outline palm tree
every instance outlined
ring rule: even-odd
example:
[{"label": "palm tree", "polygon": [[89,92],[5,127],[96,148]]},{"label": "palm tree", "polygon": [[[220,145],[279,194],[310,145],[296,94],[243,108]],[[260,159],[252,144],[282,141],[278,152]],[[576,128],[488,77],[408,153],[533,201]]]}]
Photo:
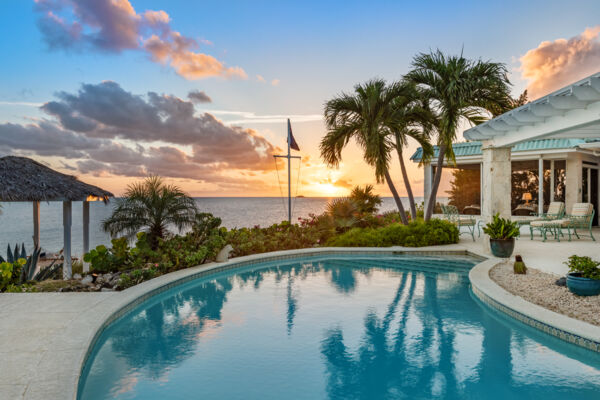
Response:
[{"label": "palm tree", "polygon": [[438,50],[428,54],[422,53],[417,55],[412,62],[412,69],[404,78],[409,82],[416,85],[424,96],[428,99],[431,110],[436,114],[436,121],[433,125],[437,131],[439,149],[436,172],[433,180],[432,189],[425,212],[425,220],[430,220],[440,182],[444,158],[448,159],[453,162],[455,160],[452,145],[456,138],[459,124],[464,121],[474,125],[484,122],[489,114],[500,109],[505,109],[509,107],[512,100],[509,94],[509,84],[506,66],[502,63],[497,63],[479,60],[469,60],[461,56],[448,56]]},{"label": "palm tree", "polygon": [[374,193],[374,187],[371,185],[365,185],[364,188],[360,186],[355,186],[352,190],[349,198],[355,205],[357,209],[360,214],[373,214],[377,212],[378,208],[382,203],[381,197]]},{"label": "palm tree", "polygon": [[394,102],[394,109],[397,121],[392,130],[394,137],[394,146],[397,152],[403,178],[409,201],[410,211],[412,221],[417,218],[416,206],[412,189],[409,179],[404,160],[403,149],[408,143],[408,139],[411,138],[416,141],[422,148],[423,154],[421,162],[428,161],[433,155],[433,147],[430,141],[430,135],[434,121],[434,116],[428,106],[426,99],[422,98],[419,92],[414,85],[405,83],[402,87],[402,91]]},{"label": "palm tree", "polygon": [[103,222],[103,229],[113,236],[123,234],[130,238],[143,229],[147,231],[151,247],[156,248],[159,238],[164,238],[168,231],[169,225],[175,226],[179,231],[186,227],[191,226],[194,222],[198,211],[194,200],[176,186],[165,184],[162,178],[157,176],[150,176],[142,182],[128,185],[127,189],[123,198],[117,200],[117,204],[111,216]]},{"label": "palm tree", "polygon": [[342,158],[341,153],[352,137],[364,151],[364,160],[375,169],[376,182],[386,181],[397,205],[403,223],[407,225],[408,221],[399,196],[389,173],[389,165],[394,144],[391,140],[391,128],[394,124],[396,116],[393,106],[393,101],[398,95],[401,85],[395,84],[387,86],[385,80],[375,79],[355,86],[354,94],[344,93],[328,101],[325,106],[325,120],[328,131],[320,144],[321,157],[325,160],[328,165],[338,167]]}]

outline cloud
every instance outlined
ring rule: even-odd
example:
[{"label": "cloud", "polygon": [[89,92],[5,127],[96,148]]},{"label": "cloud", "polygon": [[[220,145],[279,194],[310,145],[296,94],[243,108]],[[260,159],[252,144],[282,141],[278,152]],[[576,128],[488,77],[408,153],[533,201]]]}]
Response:
[{"label": "cloud", "polygon": [[528,91],[531,98],[535,99],[592,74],[600,71],[600,25],[586,29],[581,34],[569,39],[558,39],[554,41],[544,41],[536,48],[528,51],[519,59],[521,64],[519,68],[522,78],[528,81]]},{"label": "cloud", "polygon": [[243,185],[243,179],[231,178],[228,174],[233,171],[237,173],[261,173],[273,171],[275,167],[272,155],[281,151],[256,131],[226,125],[209,113],[196,114],[193,102],[181,99],[175,96],[150,92],[145,95],[137,95],[126,91],[114,82],[107,81],[96,84],[83,84],[77,93],[59,92],[56,100],[45,103],[41,108],[48,117],[27,125],[7,123],[0,124],[0,152],[27,155],[34,155],[63,158],[62,162],[74,165],[80,173],[102,176],[111,175],[139,177],[154,174],[175,178],[193,179],[197,181]]},{"label": "cloud", "polygon": [[171,29],[169,15],[164,11],[149,10],[138,14],[128,0],[36,0],[36,10],[40,15],[37,24],[49,49],[54,50],[83,51],[96,50],[114,53],[120,53],[127,50],[145,50],[152,60],[173,67],[178,74],[187,79],[199,79],[211,77],[236,78],[247,79],[245,71],[239,67],[227,67],[214,57],[198,51],[200,46],[198,41]]},{"label": "cloud", "polygon": [[256,77],[257,81],[263,83],[267,82],[266,81],[264,77],[260,75],[257,74]]},{"label": "cloud", "polygon": [[238,119],[229,120],[225,121],[229,124],[245,124],[250,123],[254,124],[273,123],[286,123],[288,118],[294,123],[322,121],[324,117],[320,114],[294,114],[290,115],[276,114],[258,115],[254,112],[246,111],[220,110],[210,110],[210,113],[226,118],[231,116],[233,117],[237,117]]},{"label": "cloud", "polygon": [[193,90],[188,93],[188,99],[191,101],[196,104],[201,103],[211,103],[212,99],[203,91],[195,90]]},{"label": "cloud", "polygon": [[278,79],[274,79],[271,81],[271,85],[274,86],[278,86],[280,84],[280,80]]}]

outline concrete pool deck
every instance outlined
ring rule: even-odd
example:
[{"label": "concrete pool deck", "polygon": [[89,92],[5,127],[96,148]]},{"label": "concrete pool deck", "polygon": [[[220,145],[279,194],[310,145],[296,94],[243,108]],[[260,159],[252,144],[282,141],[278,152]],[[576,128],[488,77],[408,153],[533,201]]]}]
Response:
[{"label": "concrete pool deck", "polygon": [[[382,248],[329,249],[325,248],[293,250],[237,258],[221,264],[213,263],[171,273],[146,282],[121,292],[97,293],[34,293],[0,294],[0,378],[0,399],[76,399],[79,376],[90,347],[103,327],[130,307],[134,307],[147,296],[166,289],[183,280],[192,279],[204,273],[243,263],[253,263],[265,258],[285,258],[322,253],[361,252],[384,252],[397,251],[423,253],[455,253],[468,251],[477,255],[484,255],[482,239],[474,243],[470,237],[463,235],[459,244],[421,248],[404,248],[400,247]],[[542,242],[538,240],[530,242],[527,237],[517,241],[516,252],[522,254],[531,267],[557,273],[567,267],[560,265],[571,253],[597,255],[600,245],[595,242]],[[478,265],[494,265],[502,260],[486,255],[490,259]],[[600,327],[597,334],[600,340]]]}]

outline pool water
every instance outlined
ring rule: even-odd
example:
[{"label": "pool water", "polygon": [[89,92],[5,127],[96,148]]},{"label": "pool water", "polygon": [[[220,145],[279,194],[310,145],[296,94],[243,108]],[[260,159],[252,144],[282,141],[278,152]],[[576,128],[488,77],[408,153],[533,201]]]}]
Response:
[{"label": "pool water", "polygon": [[537,332],[494,312],[474,299],[470,291],[467,273],[476,261],[465,256],[353,255],[304,258],[270,262],[208,276],[177,287],[153,297],[103,331],[88,361],[79,385],[80,399],[482,399],[600,399],[600,356]]}]

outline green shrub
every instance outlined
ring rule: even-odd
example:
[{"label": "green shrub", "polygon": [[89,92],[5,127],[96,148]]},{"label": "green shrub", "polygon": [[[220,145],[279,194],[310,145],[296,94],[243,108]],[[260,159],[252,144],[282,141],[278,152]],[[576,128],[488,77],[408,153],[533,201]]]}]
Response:
[{"label": "green shrub", "polygon": [[387,247],[392,246],[419,247],[436,245],[457,243],[459,237],[457,228],[449,222],[437,219],[434,219],[427,222],[419,221],[412,222],[405,226],[397,223],[378,228],[355,228],[343,234],[333,237],[327,241],[326,245],[334,247]]},{"label": "green shrub", "polygon": [[587,256],[583,256],[571,255],[565,263],[569,268],[570,272],[580,273],[582,277],[590,279],[600,280],[600,262],[594,260]]},{"label": "green shrub", "polygon": [[226,242],[232,245],[233,249],[232,256],[240,256],[273,251],[313,247],[319,243],[322,233],[318,224],[323,223],[323,219],[320,223],[306,223],[301,225],[284,222],[265,228],[259,228],[261,227],[233,229],[227,232],[226,237]]},{"label": "green shrub", "polygon": [[493,216],[493,220],[489,223],[483,228],[484,233],[490,236],[491,239],[500,239],[504,240],[514,238],[519,236],[520,234],[519,224],[515,221],[514,222],[509,219],[499,217],[499,213]]}]

